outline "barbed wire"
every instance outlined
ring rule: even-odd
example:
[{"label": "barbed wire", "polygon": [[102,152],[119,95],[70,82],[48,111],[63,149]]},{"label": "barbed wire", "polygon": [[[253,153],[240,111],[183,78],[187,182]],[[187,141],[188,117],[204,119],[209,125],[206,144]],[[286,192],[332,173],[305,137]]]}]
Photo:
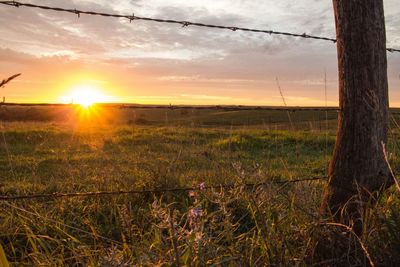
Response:
[{"label": "barbed wire", "polygon": [[[211,28],[225,30],[229,30],[234,32],[239,31],[259,33],[267,34],[272,35],[281,35],[300,38],[321,40],[336,43],[336,39],[327,37],[306,34],[306,33],[299,34],[297,33],[286,32],[270,30],[265,30],[252,28],[211,24],[180,20],[155,18],[138,16],[133,13],[132,15],[124,15],[120,14],[99,12],[91,11],[87,11],[75,9],[71,9],[41,5],[27,3],[16,1],[0,1],[0,4],[18,7],[24,6],[25,7],[36,8],[61,12],[71,13],[77,15],[79,18],[81,14],[87,15],[108,17],[119,18],[124,18],[129,20],[129,22],[136,20],[148,21],[160,23],[175,24],[181,25],[183,27],[193,26]],[[385,49],[389,52],[400,52],[400,49],[390,48]]]},{"label": "barbed wire", "polygon": [[327,177],[313,177],[311,178],[302,178],[291,180],[273,180],[265,182],[255,183],[233,184],[235,183],[227,184],[214,185],[206,186],[202,185],[189,187],[167,188],[161,188],[138,190],[129,190],[107,191],[85,192],[63,193],[59,192],[55,193],[43,194],[14,195],[6,196],[8,195],[0,195],[0,201],[24,200],[41,199],[48,199],[80,197],[90,197],[112,195],[126,195],[145,194],[152,193],[156,194],[160,193],[183,192],[196,191],[200,191],[216,189],[232,189],[241,187],[252,188],[274,184],[291,184],[303,182],[309,182],[314,181],[327,180]]}]

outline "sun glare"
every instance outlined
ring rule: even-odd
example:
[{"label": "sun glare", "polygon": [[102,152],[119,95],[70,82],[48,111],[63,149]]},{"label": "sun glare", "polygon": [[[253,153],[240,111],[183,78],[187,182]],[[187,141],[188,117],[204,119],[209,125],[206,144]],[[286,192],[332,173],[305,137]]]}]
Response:
[{"label": "sun glare", "polygon": [[71,92],[69,96],[65,97],[63,97],[63,102],[67,102],[75,104],[78,104],[85,108],[89,107],[95,103],[106,102],[106,98],[104,94],[97,88],[93,86],[85,85],[81,85],[75,87],[71,89]]}]

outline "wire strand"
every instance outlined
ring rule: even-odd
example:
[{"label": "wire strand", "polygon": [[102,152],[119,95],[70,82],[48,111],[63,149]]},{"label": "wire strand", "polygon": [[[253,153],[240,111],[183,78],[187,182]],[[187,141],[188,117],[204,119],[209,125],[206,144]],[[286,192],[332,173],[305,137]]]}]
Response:
[{"label": "wire strand", "polygon": [[[305,33],[300,34],[298,33],[284,32],[271,30],[267,30],[243,27],[219,25],[195,22],[170,19],[164,19],[148,17],[144,17],[133,15],[126,15],[111,13],[98,12],[92,11],[88,11],[73,9],[68,9],[64,8],[33,4],[16,1],[0,1],[0,4],[18,7],[25,6],[23,7],[37,8],[46,10],[50,10],[58,12],[62,12],[71,13],[79,16],[83,14],[87,15],[108,17],[119,18],[123,18],[127,19],[131,22],[137,20],[147,21],[160,23],[175,24],[181,25],[183,27],[193,26],[200,27],[219,29],[224,30],[229,30],[234,32],[238,31],[260,33],[272,35],[281,35],[293,37],[297,37],[307,39],[311,39],[327,41],[331,42],[336,43],[336,39],[327,37],[312,35]],[[389,52],[400,52],[400,49],[390,48],[385,49]]]},{"label": "wire strand", "polygon": [[84,197],[98,196],[113,195],[132,195],[136,194],[157,193],[178,192],[199,191],[215,189],[229,189],[238,188],[242,186],[250,188],[255,187],[263,186],[271,184],[290,184],[294,183],[315,181],[322,180],[326,180],[326,177],[314,177],[310,178],[304,178],[292,180],[282,181],[284,180],[273,180],[266,182],[259,183],[231,184],[225,184],[205,186],[191,187],[169,188],[161,188],[138,190],[130,190],[108,191],[85,192],[63,193],[61,192],[46,194],[13,195],[8,196],[6,195],[0,195],[0,201],[9,201],[14,200],[33,199],[50,198],[54,199],[59,198]]}]

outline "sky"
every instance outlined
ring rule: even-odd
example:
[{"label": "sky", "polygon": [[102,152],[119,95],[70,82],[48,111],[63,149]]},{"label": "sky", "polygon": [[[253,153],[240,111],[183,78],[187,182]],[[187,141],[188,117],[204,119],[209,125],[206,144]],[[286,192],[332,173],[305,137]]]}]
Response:
[{"label": "sky", "polygon": [[[87,88],[102,93],[98,101],[107,102],[155,104],[234,105],[284,105],[279,90],[279,86],[288,106],[325,106],[324,76],[326,72],[327,103],[330,107],[338,105],[336,45],[330,42],[256,33],[236,32],[190,26],[186,27],[151,22],[89,16],[55,12],[23,7],[0,6],[0,80],[19,72],[23,74],[1,90],[0,96],[5,96],[8,102],[64,102],[78,91]],[[32,1],[24,0],[28,3],[102,12],[136,15],[261,29],[318,35],[335,38],[334,18],[331,1],[313,0],[217,0],[194,1],[190,0],[122,0],[118,1],[92,0],[36,0]],[[387,47],[400,48],[400,7],[397,0],[385,0]],[[400,106],[400,53],[388,53],[389,94],[391,106]]]}]

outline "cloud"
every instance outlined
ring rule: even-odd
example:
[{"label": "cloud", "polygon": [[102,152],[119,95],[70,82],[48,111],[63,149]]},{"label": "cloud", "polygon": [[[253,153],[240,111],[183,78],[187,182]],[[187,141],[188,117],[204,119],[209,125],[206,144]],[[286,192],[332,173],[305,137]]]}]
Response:
[{"label": "cloud", "polygon": [[[93,73],[114,78],[127,96],[132,87],[146,92],[150,95],[172,94],[211,95],[240,98],[251,94],[250,99],[262,99],[276,93],[275,77],[279,78],[287,94],[296,97],[308,97],[320,94],[323,100],[323,81],[324,71],[328,76],[331,101],[337,101],[337,74],[335,45],[328,42],[254,33],[234,32],[216,29],[207,29],[191,26],[183,28],[178,25],[173,25],[142,21],[97,17],[83,15],[79,18],[75,15],[35,9],[0,6],[0,39],[1,43],[0,56],[2,60],[1,73],[23,69],[32,81],[40,68],[50,67],[56,70],[58,78],[69,74],[74,70]],[[68,1],[56,0],[32,0],[28,2],[69,8],[145,16],[238,26],[320,35],[330,37],[335,37],[333,12],[331,2],[303,0],[294,1],[256,0],[252,1],[234,0],[206,0],[200,1],[166,0],[123,0],[119,1],[79,0]],[[400,37],[396,26],[400,24],[398,0],[385,0],[388,41],[391,46],[400,47]],[[389,57],[389,70],[390,86],[396,89],[399,85],[399,55]],[[208,90],[217,90],[214,94],[204,94]],[[400,97],[394,92],[393,97]]]}]

